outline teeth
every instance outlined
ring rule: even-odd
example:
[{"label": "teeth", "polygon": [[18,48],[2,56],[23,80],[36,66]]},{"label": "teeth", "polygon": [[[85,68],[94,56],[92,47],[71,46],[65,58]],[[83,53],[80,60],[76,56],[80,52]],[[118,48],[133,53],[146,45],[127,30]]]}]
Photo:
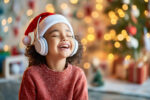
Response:
[{"label": "teeth", "polygon": [[68,48],[70,46],[68,45],[63,45],[59,47],[64,47]]}]

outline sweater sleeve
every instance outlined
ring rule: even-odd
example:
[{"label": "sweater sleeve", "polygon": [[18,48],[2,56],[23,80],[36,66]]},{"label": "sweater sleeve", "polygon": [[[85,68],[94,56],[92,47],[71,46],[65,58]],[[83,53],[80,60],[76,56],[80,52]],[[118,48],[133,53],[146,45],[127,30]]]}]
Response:
[{"label": "sweater sleeve", "polygon": [[88,100],[88,93],[87,82],[86,77],[83,71],[81,71],[81,75],[77,78],[79,78],[76,83],[75,88],[75,89],[73,96],[73,100]]},{"label": "sweater sleeve", "polygon": [[29,71],[30,70],[26,70],[24,73],[20,88],[19,93],[19,100],[35,100],[36,98],[35,86]]}]

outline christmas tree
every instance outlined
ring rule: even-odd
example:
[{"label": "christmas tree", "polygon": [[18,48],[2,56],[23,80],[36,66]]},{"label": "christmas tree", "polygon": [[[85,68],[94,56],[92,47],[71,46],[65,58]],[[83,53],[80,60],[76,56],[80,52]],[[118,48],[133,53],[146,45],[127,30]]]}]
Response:
[{"label": "christmas tree", "polygon": [[117,54],[120,56],[125,57],[125,56],[129,57],[138,58],[141,51],[144,47],[148,52],[150,49],[150,8],[150,0],[106,0],[108,1],[108,5],[105,10],[105,15],[106,13],[110,20],[110,24],[108,27],[108,31],[104,36],[105,41],[106,39],[106,44],[108,44],[111,53],[112,52],[113,54]]}]

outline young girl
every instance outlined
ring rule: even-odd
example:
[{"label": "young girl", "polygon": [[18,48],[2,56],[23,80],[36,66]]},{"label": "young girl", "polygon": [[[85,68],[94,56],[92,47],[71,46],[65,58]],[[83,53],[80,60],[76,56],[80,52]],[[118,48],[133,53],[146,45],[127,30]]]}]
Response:
[{"label": "young girl", "polygon": [[[23,43],[27,46],[25,55],[29,58],[29,67],[25,70],[21,84],[19,94],[19,100],[88,100],[88,94],[86,78],[83,71],[78,67],[76,66],[70,65],[75,61],[80,60],[82,52],[81,51],[82,47],[80,43],[76,40],[71,25],[67,19],[63,16],[62,15],[45,12],[39,15],[32,20],[27,29],[25,32],[25,36],[23,40]],[[31,39],[28,34],[34,32],[35,36],[34,37],[34,41],[31,45]]]}]

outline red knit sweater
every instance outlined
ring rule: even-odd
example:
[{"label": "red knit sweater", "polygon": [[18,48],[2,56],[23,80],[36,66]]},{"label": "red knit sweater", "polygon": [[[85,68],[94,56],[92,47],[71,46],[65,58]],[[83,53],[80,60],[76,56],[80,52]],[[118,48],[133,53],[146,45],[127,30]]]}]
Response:
[{"label": "red knit sweater", "polygon": [[20,88],[19,95],[19,100],[88,100],[88,95],[86,78],[83,71],[78,67],[74,66],[73,66],[69,64],[67,68],[64,71],[60,72],[55,72],[51,70],[45,65],[38,66],[34,66],[28,67],[24,73]]}]

